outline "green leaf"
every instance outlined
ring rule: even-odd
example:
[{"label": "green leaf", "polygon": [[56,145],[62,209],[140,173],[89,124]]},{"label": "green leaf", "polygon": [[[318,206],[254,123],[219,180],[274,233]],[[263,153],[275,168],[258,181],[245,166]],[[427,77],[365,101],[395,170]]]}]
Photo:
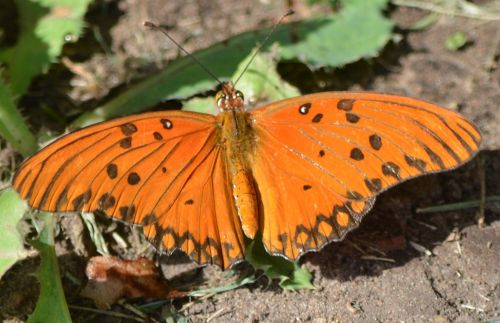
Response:
[{"label": "green leaf", "polygon": [[94,213],[82,212],[81,217],[87,229],[91,239],[96,247],[98,253],[102,255],[109,255],[110,253],[105,240],[101,231],[96,222]]},{"label": "green leaf", "polygon": [[437,13],[433,12],[432,12],[427,15],[421,19],[412,24],[409,30],[416,31],[420,31],[428,28],[436,23],[438,19],[441,15]]},{"label": "green leaf", "polygon": [[60,54],[66,39],[75,39],[80,35],[83,25],[83,19],[87,6],[93,0],[16,0],[19,14],[20,34],[16,45],[0,53],[0,61],[4,61],[7,65],[13,93],[17,96],[24,94],[34,76],[46,71],[48,67]]},{"label": "green leaf", "polygon": [[[266,102],[273,101],[300,95],[300,92],[296,88],[282,80],[276,70],[276,62],[274,62],[270,54],[260,53],[254,56],[255,49],[241,62],[232,77],[235,81],[241,76],[236,86],[244,93],[246,105],[255,106],[257,102]],[[183,106],[183,110],[214,114],[219,113],[213,97],[207,98],[194,98],[186,102]],[[245,70],[251,58],[253,60],[249,68]]]},{"label": "green leaf", "polygon": [[[335,67],[356,61],[362,58],[375,57],[391,38],[393,23],[382,15],[382,11],[385,7],[387,0],[360,1],[352,0],[347,2],[344,9],[337,15],[315,18],[278,26],[268,42],[263,47],[263,51],[269,50],[277,42],[276,60],[298,60],[314,67],[328,66]],[[183,57],[172,62],[157,75],[138,83],[113,99],[89,113],[84,114],[73,123],[71,127],[80,127],[111,118],[137,112],[167,98],[175,98],[182,99],[213,88],[218,83],[188,57]],[[264,39],[270,29],[262,29],[241,34],[203,50],[193,53],[202,64],[209,66],[214,75],[221,80],[228,80],[256,44]]]},{"label": "green leaf", "polygon": [[215,115],[218,113],[218,109],[214,100],[214,97],[208,97],[200,98],[196,97],[186,101],[183,105],[182,110],[187,111],[191,111],[195,112],[211,114]]},{"label": "green leaf", "polygon": [[462,48],[466,45],[467,41],[466,35],[462,32],[455,32],[445,40],[445,47],[448,49],[452,51],[456,51]]},{"label": "green leaf", "polygon": [[28,128],[22,116],[16,108],[14,102],[14,98],[8,86],[4,82],[0,76],[0,135],[7,140],[14,149],[19,152],[25,157],[29,156],[37,150],[38,146],[35,138]]},{"label": "green leaf", "polygon": [[307,21],[297,26],[296,35],[301,41],[284,45],[280,55],[284,59],[298,59],[313,68],[325,66],[341,66],[363,58],[375,57],[390,39],[392,33],[393,23],[382,15],[382,11],[387,4],[387,0],[350,0],[344,2],[344,7],[338,15]]},{"label": "green leaf", "polygon": [[54,214],[42,213],[38,216],[44,221],[44,226],[37,241],[33,241],[33,245],[39,250],[41,259],[40,267],[36,275],[40,283],[40,295],[35,310],[29,317],[27,323],[46,322],[60,323],[71,322],[71,319],[63,291],[57,259],[54,246],[54,228],[56,220]]},{"label": "green leaf", "polygon": [[166,323],[188,323],[191,321],[187,319],[188,318],[181,313],[180,313],[172,306],[167,308],[168,309],[162,313],[164,319]]},{"label": "green leaf", "polygon": [[[471,200],[469,201],[465,201],[440,205],[425,207],[416,209],[417,214],[429,213],[442,212],[447,212],[451,211],[462,210],[470,208],[478,208],[482,204],[481,200]],[[500,196],[488,196],[485,200],[485,204],[489,204],[500,203]]]},{"label": "green leaf", "polygon": [[368,1],[364,0],[342,0],[338,1],[345,7],[349,7],[350,6],[360,8],[365,8],[365,10],[382,9],[386,7],[389,2],[389,0],[372,0]]},{"label": "green leaf", "polygon": [[24,258],[26,254],[23,244],[23,238],[17,229],[17,225],[23,216],[27,209],[27,205],[13,189],[7,189],[0,192],[0,275],[1,278],[11,266],[19,260]]},{"label": "green leaf", "polygon": [[187,296],[194,297],[198,297],[207,295],[215,293],[221,293],[233,290],[245,285],[251,284],[255,282],[256,278],[252,276],[248,277],[244,277],[239,279],[233,283],[224,286],[216,287],[208,289],[200,290],[193,291],[188,293]]},{"label": "green leaf", "polygon": [[[272,54],[260,53],[254,56],[255,48],[239,65],[232,77],[235,81],[241,76],[236,86],[244,93],[246,102],[262,102],[275,101],[300,95],[300,91],[296,88],[283,80],[276,70],[277,66],[277,61],[273,59]],[[249,65],[250,59],[253,59]]]},{"label": "green leaf", "polygon": [[246,250],[245,258],[256,270],[263,270],[266,276],[271,279],[280,279],[280,286],[284,289],[290,289],[294,290],[303,289],[314,289],[314,285],[312,283],[312,275],[305,268],[300,266],[297,262],[292,262],[280,256],[269,255],[265,249],[260,236],[256,236],[254,240],[249,243]]}]

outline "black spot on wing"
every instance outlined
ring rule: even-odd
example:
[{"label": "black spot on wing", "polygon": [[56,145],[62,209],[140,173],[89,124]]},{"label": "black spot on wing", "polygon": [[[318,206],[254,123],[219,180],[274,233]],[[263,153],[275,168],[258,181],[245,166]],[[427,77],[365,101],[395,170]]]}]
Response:
[{"label": "black spot on wing", "polygon": [[352,200],[362,200],[364,198],[362,194],[356,191],[348,191],[347,193],[347,197]]},{"label": "black spot on wing", "polygon": [[422,160],[413,156],[412,156],[405,154],[404,158],[405,158],[406,163],[410,166],[417,169],[421,172],[424,172],[426,168],[426,164],[425,161]]},{"label": "black spot on wing", "polygon": [[358,115],[351,113],[346,113],[346,120],[350,123],[357,123],[359,121],[360,117]]},{"label": "black spot on wing", "polygon": [[321,113],[319,113],[315,115],[312,120],[313,123],[319,123],[323,117],[323,114]]},{"label": "black spot on wing", "polygon": [[74,210],[78,211],[82,210],[85,204],[90,201],[91,197],[91,191],[90,189],[85,192],[79,195],[75,198],[74,198],[72,202]]},{"label": "black spot on wing", "polygon": [[353,148],[350,153],[350,158],[357,161],[360,161],[364,159],[364,155],[362,151],[358,148]]},{"label": "black spot on wing", "polygon": [[370,191],[374,193],[375,193],[379,192],[382,188],[382,183],[381,179],[377,178],[374,178],[370,179],[366,179],[364,180],[365,184]]},{"label": "black spot on wing", "polygon": [[135,214],[136,212],[136,208],[133,204],[129,206],[124,206],[119,208],[119,209],[121,220],[125,221],[130,222],[132,221]]},{"label": "black spot on wing", "polygon": [[282,248],[281,252],[284,254],[286,254],[286,252],[288,244],[288,234],[285,232],[277,235],[277,239],[281,244]]},{"label": "black spot on wing", "polygon": [[401,179],[400,174],[400,167],[396,164],[393,162],[390,161],[383,164],[382,165],[382,173],[387,176],[393,177],[399,180]]},{"label": "black spot on wing", "polygon": [[172,124],[171,120],[167,119],[161,119],[161,123],[165,129],[169,130],[173,128],[173,122]]},{"label": "black spot on wing", "polygon": [[373,134],[369,136],[369,142],[371,147],[376,150],[380,150],[382,146],[382,140],[380,136],[376,134]]},{"label": "black spot on wing", "polygon": [[127,180],[128,184],[133,185],[135,185],[139,183],[141,179],[139,175],[135,172],[133,172],[129,174]]},{"label": "black spot on wing", "polygon": [[298,110],[300,114],[304,115],[308,114],[311,107],[311,103],[306,103],[302,105],[301,105]]},{"label": "black spot on wing", "polygon": [[141,223],[143,225],[149,225],[155,223],[157,221],[157,217],[156,215],[152,213],[147,215],[142,218]]},{"label": "black spot on wing", "polygon": [[353,108],[353,104],[355,100],[353,99],[341,99],[337,104],[337,108],[344,111],[351,111]]},{"label": "black spot on wing", "polygon": [[108,193],[105,193],[100,197],[99,202],[99,207],[104,211],[114,206],[116,202],[116,201],[115,197]]},{"label": "black spot on wing", "polygon": [[115,179],[117,177],[118,173],[118,168],[116,164],[112,163],[110,165],[109,163],[106,169],[107,174],[110,179]]},{"label": "black spot on wing", "polygon": [[128,123],[120,126],[120,128],[123,134],[127,136],[129,136],[136,132],[137,132],[137,128],[134,124],[130,123]]},{"label": "black spot on wing", "polygon": [[126,149],[131,147],[132,139],[131,137],[128,137],[121,139],[119,143],[120,147],[124,148],[125,149]]}]

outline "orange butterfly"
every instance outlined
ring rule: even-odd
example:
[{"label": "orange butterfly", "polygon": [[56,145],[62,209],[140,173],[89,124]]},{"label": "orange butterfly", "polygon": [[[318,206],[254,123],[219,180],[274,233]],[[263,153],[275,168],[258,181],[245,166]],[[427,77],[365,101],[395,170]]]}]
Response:
[{"label": "orange butterfly", "polygon": [[454,168],[466,162],[478,151],[481,136],[475,126],[459,114],[429,103],[405,97],[373,93],[343,92],[318,93],[274,102],[249,112],[244,109],[244,96],[229,83],[224,83],[216,98],[221,113],[216,116],[198,113],[178,111],[155,112],[129,116],[91,126],[64,136],[43,149],[24,163],[15,176],[13,187],[36,209],[53,212],[83,211],[90,212],[99,209],[118,219],[143,225],[146,236],[170,252],[179,248],[200,264],[213,263],[225,268],[243,258],[245,249],[244,236],[252,238],[260,231],[266,251],[295,260],[306,251],[319,249],[328,242],[341,240],[347,232],[358,226],[362,218],[373,206],[376,195],[397,183],[420,175]]}]

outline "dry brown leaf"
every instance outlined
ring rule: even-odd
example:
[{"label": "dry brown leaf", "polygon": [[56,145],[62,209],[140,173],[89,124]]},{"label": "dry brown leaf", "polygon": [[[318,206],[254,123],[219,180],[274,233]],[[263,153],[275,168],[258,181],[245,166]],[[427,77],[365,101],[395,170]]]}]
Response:
[{"label": "dry brown leaf", "polygon": [[92,299],[97,307],[103,309],[108,308],[119,299],[126,297],[163,298],[182,297],[186,295],[185,292],[170,290],[167,283],[159,274],[156,268],[151,260],[144,258],[140,258],[136,260],[124,260],[117,257],[105,256],[98,256],[90,259],[87,265],[86,274],[89,280],[87,284],[81,293],[81,296]]}]

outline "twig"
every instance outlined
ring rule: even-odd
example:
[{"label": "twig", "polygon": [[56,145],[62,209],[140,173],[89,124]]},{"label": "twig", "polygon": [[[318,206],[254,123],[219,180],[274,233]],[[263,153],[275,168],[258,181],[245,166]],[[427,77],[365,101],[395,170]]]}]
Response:
[{"label": "twig", "polygon": [[385,262],[395,263],[396,261],[394,259],[383,257],[379,257],[371,255],[367,255],[365,256],[361,256],[361,259],[366,260],[384,261]]},{"label": "twig", "polygon": [[120,318],[132,320],[139,322],[144,322],[144,319],[140,319],[134,316],[121,313],[112,311],[95,309],[81,306],[73,305],[69,305],[68,304],[69,308],[79,310],[96,313],[99,314],[110,316]]},{"label": "twig", "polygon": [[224,306],[223,308],[222,308],[218,310],[214,313],[208,317],[206,321],[207,323],[211,321],[222,314],[226,309]]},{"label": "twig", "polygon": [[457,16],[476,19],[493,21],[500,20],[500,12],[496,11],[492,8],[482,8],[462,0],[454,0],[455,6],[447,6],[438,1],[420,0],[392,0],[392,3],[396,5],[421,9],[452,16]]},{"label": "twig", "polygon": [[433,225],[429,224],[425,222],[414,219],[411,219],[411,221],[416,222],[416,223],[426,227],[434,231],[437,230],[437,227]]},{"label": "twig", "polygon": [[482,228],[483,226],[484,228],[485,219],[485,215],[486,193],[485,171],[484,160],[484,155],[480,154],[478,157],[477,161],[480,185],[480,201],[478,215],[478,226]]},{"label": "twig", "polygon": [[482,312],[480,313],[484,312],[484,309],[475,307],[471,305],[465,304],[461,304],[461,307],[464,308],[477,311],[478,312]]},{"label": "twig", "polygon": [[416,250],[420,252],[425,254],[427,256],[432,256],[433,254],[430,250],[419,244],[410,240],[409,239],[409,244]]}]

